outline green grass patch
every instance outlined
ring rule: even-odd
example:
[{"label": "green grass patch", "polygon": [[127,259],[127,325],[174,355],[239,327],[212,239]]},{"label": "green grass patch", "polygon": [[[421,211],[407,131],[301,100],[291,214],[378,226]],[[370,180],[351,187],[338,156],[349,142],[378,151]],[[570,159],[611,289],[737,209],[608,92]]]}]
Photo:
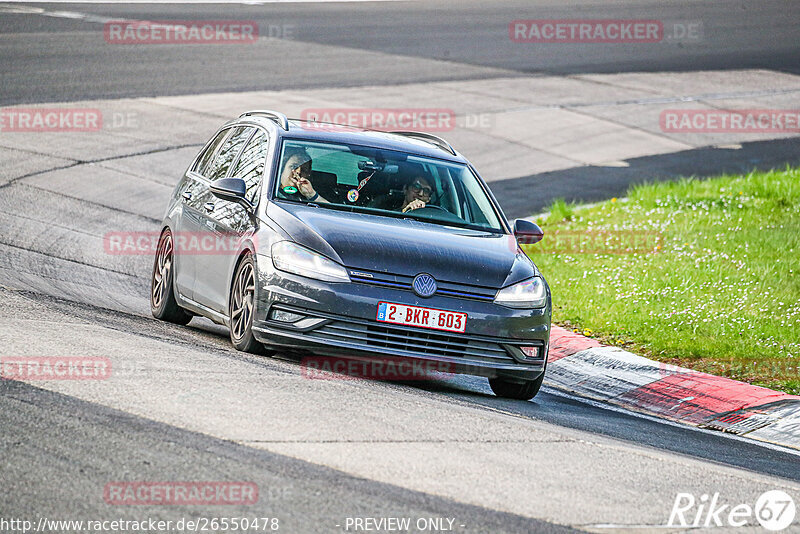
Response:
[{"label": "green grass patch", "polygon": [[793,393],[800,393],[800,261],[800,168],[763,172],[701,180],[688,178],[673,182],[652,183],[631,188],[627,196],[584,208],[556,201],[547,217],[538,221],[546,233],[542,243],[523,246],[547,279],[552,289],[555,323],[658,360]]}]

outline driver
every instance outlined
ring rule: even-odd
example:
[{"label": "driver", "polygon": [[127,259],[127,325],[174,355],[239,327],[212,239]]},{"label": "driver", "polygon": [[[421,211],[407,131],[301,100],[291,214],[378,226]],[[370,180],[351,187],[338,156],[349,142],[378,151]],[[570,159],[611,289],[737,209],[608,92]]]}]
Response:
[{"label": "driver", "polygon": [[423,208],[429,203],[433,192],[432,185],[428,179],[421,175],[417,175],[410,180],[403,188],[404,195],[402,204],[399,209],[404,213],[408,211]]},{"label": "driver", "polygon": [[286,159],[280,180],[280,197],[296,200],[305,200],[309,202],[323,202],[328,203],[329,201],[318,194],[315,190],[310,180],[312,169],[312,158],[304,151],[299,151],[292,154]]},{"label": "driver", "polygon": [[371,205],[386,210],[406,212],[426,207],[430,201],[433,193],[433,188],[430,180],[421,172],[414,172],[411,179],[407,181],[402,190],[402,196],[398,195],[390,194],[383,195],[377,198]]}]

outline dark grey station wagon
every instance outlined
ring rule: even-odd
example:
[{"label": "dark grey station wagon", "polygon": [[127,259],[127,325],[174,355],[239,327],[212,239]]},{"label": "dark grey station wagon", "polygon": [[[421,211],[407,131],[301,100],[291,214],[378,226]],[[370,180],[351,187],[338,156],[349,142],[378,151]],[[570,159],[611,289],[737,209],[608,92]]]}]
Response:
[{"label": "dark grey station wagon", "polygon": [[538,226],[522,219],[509,224],[492,194],[473,166],[441,138],[420,132],[379,132],[291,119],[275,111],[250,111],[222,126],[199,153],[173,191],[163,224],[152,275],[151,308],[155,318],[185,324],[197,314],[229,327],[233,346],[243,351],[304,351],[327,357],[387,358],[445,364],[450,371],[488,377],[492,390],[500,396],[528,400],[537,394],[545,374],[552,306],[548,285],[531,260],[520,250],[519,241],[536,242],[543,236]]}]

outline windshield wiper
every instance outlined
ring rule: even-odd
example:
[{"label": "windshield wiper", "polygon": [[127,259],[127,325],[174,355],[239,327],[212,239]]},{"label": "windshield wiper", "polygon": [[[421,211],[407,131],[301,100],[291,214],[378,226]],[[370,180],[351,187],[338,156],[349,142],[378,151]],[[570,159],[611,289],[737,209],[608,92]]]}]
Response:
[{"label": "windshield wiper", "polygon": [[319,203],[315,202],[311,203],[287,199],[279,199],[290,202],[318,208],[324,208],[338,211],[342,211],[389,217],[399,219],[407,219],[426,223],[487,232],[498,234],[505,233],[501,230],[465,222],[460,222],[424,216],[414,215],[412,211],[406,212],[391,211],[378,208],[372,208],[361,206],[349,205],[334,203]]},{"label": "windshield wiper", "polygon": [[447,219],[441,219],[439,218],[415,215],[410,211],[401,214],[404,218],[427,223],[444,225],[459,228],[469,229],[483,231],[492,233],[503,234],[504,231],[471,223],[454,221]]}]

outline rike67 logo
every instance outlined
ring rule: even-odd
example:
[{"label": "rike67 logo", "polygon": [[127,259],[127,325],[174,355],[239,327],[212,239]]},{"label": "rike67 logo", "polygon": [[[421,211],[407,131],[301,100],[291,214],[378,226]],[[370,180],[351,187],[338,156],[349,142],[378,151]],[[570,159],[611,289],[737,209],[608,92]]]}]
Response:
[{"label": "rike67 logo", "polygon": [[791,496],[780,490],[771,490],[760,495],[753,506],[747,503],[743,503],[732,505],[721,500],[718,491],[712,495],[704,494],[697,498],[689,493],[679,493],[676,497],[667,526],[672,527],[689,527],[694,528],[707,527],[735,527],[754,526],[756,522],[767,530],[776,532],[786,529],[793,523],[796,513],[796,506]]}]

